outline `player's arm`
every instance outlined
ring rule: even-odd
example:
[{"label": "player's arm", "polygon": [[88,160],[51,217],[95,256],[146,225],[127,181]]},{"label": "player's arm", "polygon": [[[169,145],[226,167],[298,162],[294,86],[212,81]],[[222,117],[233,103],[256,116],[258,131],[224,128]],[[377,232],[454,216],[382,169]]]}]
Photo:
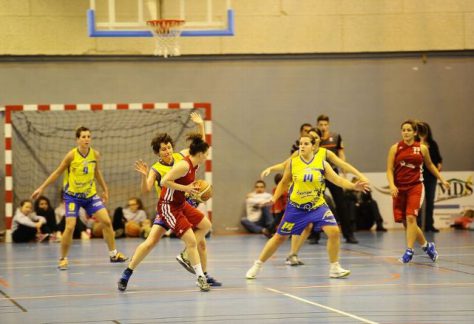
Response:
[{"label": "player's arm", "polygon": [[442,182],[443,186],[447,189],[450,187],[449,183],[443,178],[439,171],[433,163],[430,156],[428,148],[424,145],[420,145],[420,146],[426,168],[438,179]]},{"label": "player's arm", "polygon": [[389,183],[389,185],[390,191],[392,196],[395,197],[398,195],[398,189],[395,185],[394,178],[394,166],[395,156],[397,148],[397,144],[394,144],[390,149],[388,154],[387,161],[387,172],[386,170],[387,175],[387,179]]},{"label": "player's arm", "polygon": [[201,134],[203,141],[206,141],[205,130],[204,122],[200,114],[196,112],[192,112],[190,115],[191,120],[195,123],[197,127],[200,134]]},{"label": "player's arm", "polygon": [[198,193],[197,187],[196,189],[193,184],[185,185],[179,184],[175,182],[175,180],[182,177],[186,175],[189,170],[189,164],[185,161],[180,161],[175,165],[174,165],[170,171],[162,178],[160,183],[162,187],[166,187],[174,189],[180,191],[186,192],[190,194],[194,194]]},{"label": "player's arm", "polygon": [[31,199],[37,199],[48,186],[56,181],[63,173],[68,167],[73,160],[74,156],[74,151],[69,151],[63,159],[60,164],[40,186],[35,190],[31,196]]},{"label": "player's arm", "polygon": [[97,151],[95,151],[96,158],[95,177],[95,178],[102,189],[103,191],[101,196],[104,203],[106,203],[108,200],[109,195],[108,188],[99,167],[100,153]]},{"label": "player's arm", "polygon": [[267,176],[272,172],[278,171],[285,170],[287,164],[289,164],[290,160],[298,155],[298,151],[296,151],[292,153],[292,154],[289,158],[282,162],[271,166],[263,170],[260,175],[262,179]]},{"label": "player's arm", "polygon": [[148,165],[143,160],[139,160],[135,162],[135,170],[141,174],[141,189],[142,193],[147,193],[151,191],[153,187],[153,185],[157,178],[157,173],[152,169],[148,170]]},{"label": "player's arm", "polygon": [[327,160],[341,169],[346,173],[351,173],[355,175],[358,179],[368,182],[368,180],[363,174],[350,164],[344,160],[340,158],[330,150],[326,150],[327,154]]},{"label": "player's arm", "polygon": [[369,186],[368,182],[363,180],[359,180],[355,183],[353,183],[342,177],[335,172],[332,168],[328,162],[324,161],[323,164],[324,164],[325,176],[329,181],[340,187],[345,189],[358,191],[362,191],[364,192],[369,190]]},{"label": "player's arm", "polygon": [[275,203],[280,197],[288,188],[291,182],[291,163],[287,163],[283,176],[281,180],[278,184],[271,200],[272,203]]}]

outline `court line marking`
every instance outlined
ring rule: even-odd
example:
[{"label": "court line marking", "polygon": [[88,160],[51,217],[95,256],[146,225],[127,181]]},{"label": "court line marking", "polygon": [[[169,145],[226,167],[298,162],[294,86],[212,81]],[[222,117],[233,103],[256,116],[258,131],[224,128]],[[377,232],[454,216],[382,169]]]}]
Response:
[{"label": "court line marking", "polygon": [[358,316],[350,313],[346,312],[327,306],[314,302],[308,300],[294,295],[290,294],[271,288],[266,287],[265,289],[275,293],[277,293],[296,300],[315,306],[334,312],[339,314],[345,316],[352,318],[364,323],[373,324],[378,324],[378,322],[375,322]]},{"label": "court line marking", "polygon": [[25,308],[15,301],[15,299],[14,299],[0,289],[0,294],[2,295],[13,304],[17,307],[23,312],[27,312],[26,308]]}]

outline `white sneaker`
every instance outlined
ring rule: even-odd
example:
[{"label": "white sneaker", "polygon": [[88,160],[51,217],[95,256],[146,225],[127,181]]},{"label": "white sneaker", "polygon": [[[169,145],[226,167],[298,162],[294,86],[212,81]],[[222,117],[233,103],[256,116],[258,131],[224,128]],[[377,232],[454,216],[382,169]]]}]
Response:
[{"label": "white sneaker", "polygon": [[255,279],[257,275],[261,270],[264,264],[258,261],[255,261],[252,267],[247,271],[246,276],[247,279]]},{"label": "white sneaker", "polygon": [[331,265],[329,273],[330,278],[343,278],[349,276],[351,272],[350,270],[343,269],[337,261],[335,264]]}]

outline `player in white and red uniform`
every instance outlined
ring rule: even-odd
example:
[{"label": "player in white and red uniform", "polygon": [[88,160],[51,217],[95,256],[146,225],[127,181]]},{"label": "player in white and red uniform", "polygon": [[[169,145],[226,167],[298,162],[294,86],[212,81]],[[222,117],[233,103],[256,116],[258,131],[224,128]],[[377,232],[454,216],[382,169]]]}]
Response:
[{"label": "player in white and red uniform", "polygon": [[[164,222],[176,235],[179,239],[188,229],[193,229],[193,224],[199,224],[204,217],[204,214],[186,202],[185,192],[168,187],[163,187],[161,193],[157,208],[158,214],[157,218],[162,222]],[[186,156],[182,161],[187,162],[188,172],[183,176],[174,180],[175,183],[183,186],[189,186],[195,181],[195,175],[198,165],[193,165],[190,156]]]},{"label": "player in white and red uniform", "polygon": [[416,122],[409,120],[401,124],[402,141],[392,146],[389,152],[387,162],[387,176],[391,194],[393,198],[393,203],[394,217],[395,221],[403,223],[406,228],[406,234],[407,248],[404,254],[400,259],[401,262],[406,263],[410,262],[414,254],[413,246],[416,240],[422,247],[434,263],[437,259],[438,255],[433,242],[428,243],[425,238],[422,231],[418,226],[416,220],[423,201],[424,195],[423,179],[422,175],[424,162],[427,169],[433,173],[447,188],[450,185],[444,180],[431,160],[428,149],[425,145],[421,145],[417,139],[417,127]]}]

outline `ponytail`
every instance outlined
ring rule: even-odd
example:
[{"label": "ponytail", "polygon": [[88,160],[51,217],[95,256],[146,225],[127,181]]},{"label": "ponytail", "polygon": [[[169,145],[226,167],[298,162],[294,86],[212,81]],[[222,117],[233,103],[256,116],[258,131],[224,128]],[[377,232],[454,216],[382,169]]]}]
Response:
[{"label": "ponytail", "polygon": [[198,153],[205,153],[207,152],[209,148],[209,144],[203,140],[201,134],[193,133],[192,133],[187,136],[187,140],[191,141],[189,148],[189,152],[191,156],[195,156]]}]

